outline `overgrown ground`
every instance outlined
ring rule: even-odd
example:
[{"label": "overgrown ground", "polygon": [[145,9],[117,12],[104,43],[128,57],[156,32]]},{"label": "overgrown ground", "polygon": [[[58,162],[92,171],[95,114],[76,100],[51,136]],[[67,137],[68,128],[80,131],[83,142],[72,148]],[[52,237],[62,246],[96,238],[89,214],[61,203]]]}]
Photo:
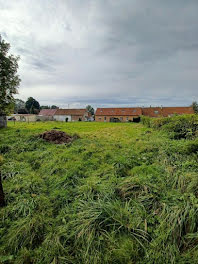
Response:
[{"label": "overgrown ground", "polygon": [[[0,167],[6,199],[7,206],[0,210],[0,263],[51,264],[73,263],[78,264],[103,264],[107,263],[126,264],[139,263],[143,264],[198,263],[198,154],[198,142],[196,137],[176,139],[163,129],[156,130],[140,124],[83,123],[40,122],[28,124],[24,123],[9,124],[7,129],[0,130],[0,154],[3,158],[3,163]],[[56,145],[45,142],[36,135],[52,128],[57,128],[70,134],[77,133],[81,138],[67,145]]]}]

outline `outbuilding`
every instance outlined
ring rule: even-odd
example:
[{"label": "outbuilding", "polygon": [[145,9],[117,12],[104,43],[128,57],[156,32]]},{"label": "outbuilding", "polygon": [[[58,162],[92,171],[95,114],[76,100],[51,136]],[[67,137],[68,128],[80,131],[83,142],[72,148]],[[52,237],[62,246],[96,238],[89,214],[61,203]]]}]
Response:
[{"label": "outbuilding", "polygon": [[194,111],[192,107],[166,107],[160,106],[162,107],[148,107],[142,108],[142,113],[144,116],[155,117],[169,117],[175,115],[192,114],[194,114]]},{"label": "outbuilding", "polygon": [[52,121],[54,120],[54,116],[57,110],[58,109],[43,109],[39,112],[38,119],[38,120],[43,121]]},{"label": "outbuilding", "polygon": [[139,120],[141,115],[142,115],[142,111],[141,108],[98,108],[96,111],[95,117],[95,121],[100,122],[132,122],[136,120]]},{"label": "outbuilding", "polygon": [[89,115],[86,109],[57,109],[56,113],[54,115],[54,119],[58,121],[67,121],[65,122],[74,121],[87,121],[89,117]]},{"label": "outbuilding", "polygon": [[17,121],[26,122],[36,122],[37,120],[37,115],[33,114],[12,114],[11,116],[7,116],[7,120],[9,121],[9,120],[13,121],[13,120]]}]

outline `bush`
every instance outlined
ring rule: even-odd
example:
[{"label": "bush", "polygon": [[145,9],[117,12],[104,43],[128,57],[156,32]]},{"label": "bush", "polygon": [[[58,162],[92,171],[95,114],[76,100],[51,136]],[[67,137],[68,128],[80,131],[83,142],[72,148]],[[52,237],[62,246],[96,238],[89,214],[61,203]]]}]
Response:
[{"label": "bush", "polygon": [[194,138],[198,136],[198,116],[196,115],[183,115],[179,116],[155,118],[143,117],[142,119],[142,123],[148,127],[151,127],[157,129],[161,129],[170,133],[170,136],[174,139],[190,139]]},{"label": "bush", "polygon": [[151,118],[146,116],[142,116],[141,118],[141,122],[144,123],[142,124],[150,128],[151,126],[151,121],[152,119]]},{"label": "bush", "polygon": [[198,117],[194,115],[187,115],[183,116],[177,116],[169,119],[171,121],[164,126],[164,130],[168,131],[169,132],[173,132],[173,138],[176,139],[183,139],[181,138],[187,139],[191,139],[197,136],[198,134]]},{"label": "bush", "polygon": [[186,152],[187,154],[198,153],[198,140],[191,142],[189,142],[186,147]]}]

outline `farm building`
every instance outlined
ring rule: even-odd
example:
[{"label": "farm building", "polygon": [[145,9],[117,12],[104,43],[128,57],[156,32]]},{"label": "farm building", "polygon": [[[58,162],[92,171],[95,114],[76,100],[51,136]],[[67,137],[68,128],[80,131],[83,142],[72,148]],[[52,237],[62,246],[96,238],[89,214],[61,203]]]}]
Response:
[{"label": "farm building", "polygon": [[87,120],[89,116],[87,110],[85,109],[57,109],[57,110],[54,115],[54,120],[59,121],[85,121]]},{"label": "farm building", "polygon": [[39,119],[37,120],[44,121],[53,121],[54,119],[54,114],[56,113],[57,109],[42,109],[39,113],[37,117]]},{"label": "farm building", "polygon": [[175,114],[179,115],[186,114],[193,114],[194,112],[193,108],[191,107],[149,107],[147,108],[142,108],[142,115],[152,117],[161,117],[159,116],[167,117],[171,116]]},{"label": "farm building", "polygon": [[53,120],[53,116],[38,115],[32,114],[13,114],[9,116],[7,116],[7,120],[9,121],[13,121],[16,120],[14,121],[28,122],[45,121],[51,121]]},{"label": "farm building", "polygon": [[58,109],[43,109],[39,112],[39,116],[44,116],[53,117],[57,110]]},{"label": "farm building", "polygon": [[39,116],[49,116],[53,117],[53,120],[60,121],[69,121],[67,122],[74,121],[84,121],[88,120],[89,114],[86,109],[44,109],[40,111]]},{"label": "farm building", "polygon": [[33,122],[37,121],[37,115],[33,114],[12,114],[12,115],[7,117],[8,122],[10,120],[12,120],[26,122]]},{"label": "farm building", "polygon": [[122,122],[126,122],[135,121],[139,119],[139,118],[142,114],[142,109],[140,108],[98,108],[96,111],[95,117],[95,121],[100,122],[115,122],[117,121]]},{"label": "farm building", "polygon": [[118,121],[121,122],[138,121],[138,117],[139,119],[141,115],[152,117],[159,117],[163,116],[164,117],[168,117],[177,114],[177,115],[188,114],[193,114],[194,112],[192,107],[156,107],[140,108],[136,107],[138,108],[99,108],[96,110],[95,119],[98,122],[114,122]]},{"label": "farm building", "polygon": [[91,117],[90,113],[88,113],[86,109],[42,109],[39,113],[38,115],[30,114],[14,114],[10,116],[7,117],[7,120],[11,120],[27,122],[44,121],[54,121],[52,120],[59,121],[87,121],[91,120],[92,115]]}]

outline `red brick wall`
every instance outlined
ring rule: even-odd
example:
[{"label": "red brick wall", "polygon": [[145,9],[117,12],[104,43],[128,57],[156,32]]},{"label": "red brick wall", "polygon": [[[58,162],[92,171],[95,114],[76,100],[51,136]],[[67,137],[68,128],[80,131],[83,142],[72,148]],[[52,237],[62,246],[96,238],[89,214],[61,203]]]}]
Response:
[{"label": "red brick wall", "polygon": [[76,116],[72,116],[71,119],[73,121],[79,121],[79,117],[81,120],[82,121],[84,121],[84,119],[82,115],[77,116],[79,115],[74,115]]},{"label": "red brick wall", "polygon": [[[105,120],[105,116],[95,116],[95,121],[97,122],[110,122],[110,118],[119,118],[121,122],[128,122],[130,119],[132,122],[134,117],[139,117],[137,116],[110,116],[106,116],[106,121]],[[127,117],[128,117],[128,121],[127,118]],[[122,117],[122,121],[121,119]]]}]

